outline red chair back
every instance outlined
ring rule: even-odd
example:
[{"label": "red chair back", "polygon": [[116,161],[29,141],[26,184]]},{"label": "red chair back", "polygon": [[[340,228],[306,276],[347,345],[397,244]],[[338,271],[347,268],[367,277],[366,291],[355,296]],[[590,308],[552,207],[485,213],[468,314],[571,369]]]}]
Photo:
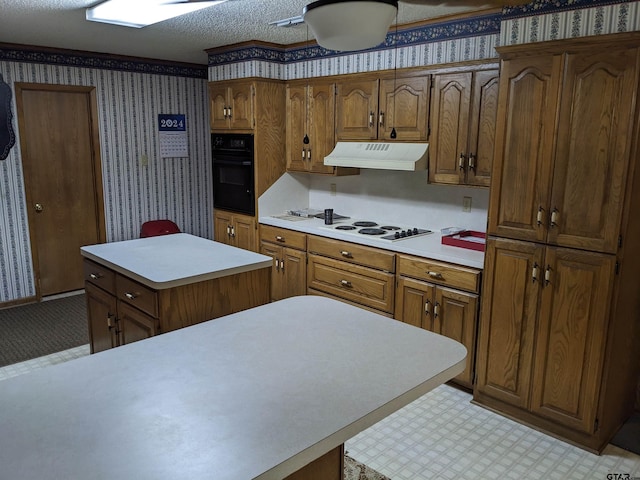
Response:
[{"label": "red chair back", "polygon": [[177,233],[181,232],[179,228],[173,221],[169,220],[155,220],[149,221],[143,223],[141,227],[140,237],[143,238],[164,235]]}]

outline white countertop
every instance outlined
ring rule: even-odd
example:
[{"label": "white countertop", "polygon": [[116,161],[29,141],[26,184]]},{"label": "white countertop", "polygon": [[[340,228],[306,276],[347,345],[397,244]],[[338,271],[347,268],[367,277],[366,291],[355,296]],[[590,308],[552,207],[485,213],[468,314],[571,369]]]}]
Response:
[{"label": "white countertop", "polygon": [[93,245],[81,247],[81,253],[84,257],[106,266],[147,286],[156,289],[164,289],[273,266],[271,257],[227,245],[203,238],[183,233],[175,234]]},{"label": "white countertop", "polygon": [[44,369],[0,382],[0,477],[10,479],[75,479],[136,480],[214,479],[218,480],[281,479],[464,370],[467,349],[451,339],[324,297],[306,296],[290,298]]},{"label": "white countertop", "polygon": [[444,245],[441,242],[441,235],[439,231],[428,235],[392,242],[385,242],[362,235],[358,236],[333,230],[323,229],[324,220],[313,218],[291,221],[269,216],[259,217],[259,223],[298,231],[310,234],[332,238],[392,251],[400,253],[404,253],[452,263],[464,266],[482,269],[484,264],[484,252]]}]

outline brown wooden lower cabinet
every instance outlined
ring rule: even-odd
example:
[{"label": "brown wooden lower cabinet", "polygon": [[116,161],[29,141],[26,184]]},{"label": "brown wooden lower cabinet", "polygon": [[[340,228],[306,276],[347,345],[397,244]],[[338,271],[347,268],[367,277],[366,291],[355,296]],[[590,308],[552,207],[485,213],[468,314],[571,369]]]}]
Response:
[{"label": "brown wooden lower cabinet", "polygon": [[[396,288],[395,318],[404,322],[451,338],[463,344],[468,350],[466,369],[452,381],[471,389],[473,385],[475,361],[477,321],[478,313],[478,294],[455,289],[424,280],[429,278],[451,285],[459,284],[479,286],[480,271],[399,254]],[[412,278],[408,275],[420,277],[421,279]]]},{"label": "brown wooden lower cabinet", "polygon": [[270,267],[169,288],[155,290],[93,261],[85,259],[84,266],[91,354],[219,317],[264,304],[270,302]]},{"label": "brown wooden lower cabinet", "polygon": [[621,372],[611,371],[607,363],[607,355],[610,314],[616,258],[610,255],[504,239],[488,239],[486,271],[477,359],[478,380],[474,393],[474,400],[593,450],[600,450],[609,439],[607,435],[620,425],[604,424],[614,421],[603,393],[609,384],[615,388],[615,376]]},{"label": "brown wooden lower cabinet", "polygon": [[306,294],[307,255],[306,250],[306,234],[265,225],[261,225],[260,234],[260,253],[271,256],[273,260],[271,283],[271,300],[275,301],[294,296]]},{"label": "brown wooden lower cabinet", "polygon": [[344,443],[309,464],[301,469],[286,477],[284,480],[344,480]]},{"label": "brown wooden lower cabinet", "polygon": [[252,251],[257,251],[258,246],[257,239],[257,222],[256,218],[252,216],[228,212],[221,210],[215,210],[214,215],[214,241],[222,243]]}]

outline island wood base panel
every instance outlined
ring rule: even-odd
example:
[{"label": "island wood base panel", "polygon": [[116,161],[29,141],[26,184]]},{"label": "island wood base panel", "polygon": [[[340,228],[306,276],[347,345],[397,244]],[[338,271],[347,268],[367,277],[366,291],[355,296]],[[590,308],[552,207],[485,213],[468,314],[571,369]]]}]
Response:
[{"label": "island wood base panel", "polygon": [[284,480],[343,480],[344,476],[344,444],[342,444],[285,478]]}]

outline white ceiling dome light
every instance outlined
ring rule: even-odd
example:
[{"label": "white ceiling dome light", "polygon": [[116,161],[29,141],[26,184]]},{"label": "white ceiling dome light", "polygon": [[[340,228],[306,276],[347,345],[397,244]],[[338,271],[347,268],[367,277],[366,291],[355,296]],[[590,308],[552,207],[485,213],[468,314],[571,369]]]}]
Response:
[{"label": "white ceiling dome light", "polygon": [[398,11],[398,1],[394,0],[317,0],[307,5],[303,10],[303,18],[313,33],[318,44],[327,49],[339,51],[355,51],[374,47],[384,41],[389,28]]}]

